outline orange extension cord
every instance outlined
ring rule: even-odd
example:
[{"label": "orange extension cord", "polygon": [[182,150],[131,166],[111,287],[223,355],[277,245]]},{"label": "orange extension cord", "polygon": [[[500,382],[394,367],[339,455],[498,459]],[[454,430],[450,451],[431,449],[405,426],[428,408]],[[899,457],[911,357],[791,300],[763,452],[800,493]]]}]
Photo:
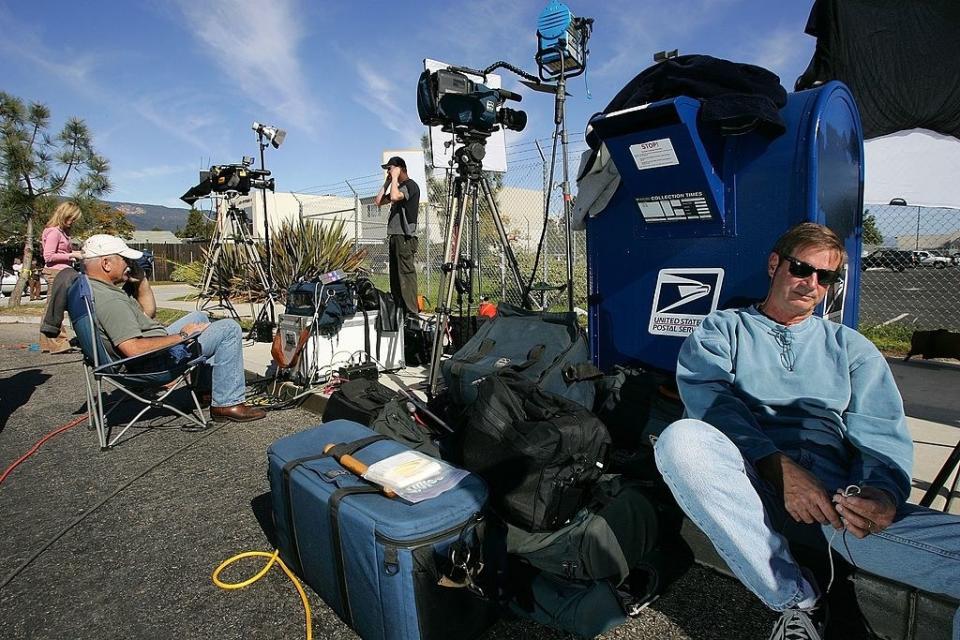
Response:
[{"label": "orange extension cord", "polygon": [[59,434],[87,420],[88,414],[85,414],[72,421],[52,431],[39,440],[30,450],[6,468],[0,476],[0,484],[2,484],[14,469],[34,454],[47,441]]}]

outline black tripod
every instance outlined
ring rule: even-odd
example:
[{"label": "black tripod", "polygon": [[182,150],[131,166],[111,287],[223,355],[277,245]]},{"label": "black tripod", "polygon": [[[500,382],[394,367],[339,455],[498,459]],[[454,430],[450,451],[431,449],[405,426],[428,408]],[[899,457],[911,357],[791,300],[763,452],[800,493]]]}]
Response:
[{"label": "black tripod", "polygon": [[[250,266],[265,292],[266,297],[254,324],[254,332],[259,322],[268,321],[275,304],[274,294],[256,247],[248,228],[251,224],[243,210],[236,206],[235,199],[238,194],[231,192],[226,197],[227,210],[222,214],[218,214],[216,226],[209,246],[204,267],[203,283],[198,299],[198,310],[203,311],[225,310],[232,319],[239,323],[239,316],[229,296],[230,287],[223,272],[223,248],[228,239],[232,239],[239,264]],[[254,307],[251,300],[251,312]]]},{"label": "black tripod", "polygon": [[[449,180],[446,198],[446,223],[441,285],[438,301],[435,330],[428,381],[428,390],[431,396],[437,395],[438,379],[443,351],[443,340],[448,328],[452,302],[459,271],[472,271],[473,276],[469,278],[468,314],[473,301],[472,290],[474,285],[479,289],[481,285],[479,251],[480,203],[481,192],[486,202],[511,274],[525,307],[529,307],[529,290],[524,284],[516,258],[511,247],[496,203],[488,181],[482,170],[482,161],[485,156],[485,146],[488,133],[466,130],[454,132],[456,142],[463,144],[454,153],[456,164],[456,176]],[[464,259],[459,252],[464,218],[469,203],[471,214],[471,259]]]}]

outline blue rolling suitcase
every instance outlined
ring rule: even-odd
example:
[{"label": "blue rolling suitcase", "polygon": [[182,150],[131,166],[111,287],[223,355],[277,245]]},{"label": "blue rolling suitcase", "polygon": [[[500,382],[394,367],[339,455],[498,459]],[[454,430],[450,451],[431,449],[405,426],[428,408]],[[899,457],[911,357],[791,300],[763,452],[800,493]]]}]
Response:
[{"label": "blue rolling suitcase", "polygon": [[479,477],[471,473],[453,488],[437,497],[414,504],[385,497],[378,489],[340,466],[334,458],[322,453],[326,444],[342,444],[338,452],[349,454],[368,465],[408,449],[403,445],[354,422],[339,419],[276,441],[268,449],[269,476],[278,547],[283,559],[365,640],[424,640],[477,637],[493,620],[491,606],[465,588],[439,586],[452,544],[473,544],[480,513],[487,499],[487,488]]}]

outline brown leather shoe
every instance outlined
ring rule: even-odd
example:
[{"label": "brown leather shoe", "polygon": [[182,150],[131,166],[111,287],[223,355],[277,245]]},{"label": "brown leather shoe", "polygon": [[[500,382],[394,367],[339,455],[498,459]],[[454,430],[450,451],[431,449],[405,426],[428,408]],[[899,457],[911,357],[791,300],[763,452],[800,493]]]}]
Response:
[{"label": "brown leather shoe", "polygon": [[225,407],[210,407],[210,415],[214,422],[225,422],[229,421],[240,422],[249,422],[258,420],[264,418],[266,414],[266,410],[242,404]]}]

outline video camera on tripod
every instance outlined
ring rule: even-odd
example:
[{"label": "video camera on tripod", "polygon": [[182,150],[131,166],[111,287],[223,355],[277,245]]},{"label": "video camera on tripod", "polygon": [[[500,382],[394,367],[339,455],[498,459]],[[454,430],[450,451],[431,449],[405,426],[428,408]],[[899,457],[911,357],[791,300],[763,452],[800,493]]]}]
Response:
[{"label": "video camera on tripod", "polygon": [[275,186],[275,180],[270,176],[272,172],[262,169],[252,169],[253,157],[244,157],[241,163],[237,164],[217,165],[211,166],[209,170],[200,172],[200,182],[185,193],[180,199],[191,206],[199,199],[214,193],[235,193],[241,195],[248,195],[252,189],[267,189],[274,192]]},{"label": "video camera on tripod", "polygon": [[[504,103],[508,100],[520,101],[523,96],[503,89],[494,89],[473,81],[464,73],[454,69],[426,70],[422,72],[417,84],[417,107],[421,122],[428,126],[441,126],[445,131],[474,133],[484,138],[500,127],[515,131],[523,131],[527,122],[526,112],[505,107]],[[477,75],[483,74],[472,70],[464,70]]]}]

